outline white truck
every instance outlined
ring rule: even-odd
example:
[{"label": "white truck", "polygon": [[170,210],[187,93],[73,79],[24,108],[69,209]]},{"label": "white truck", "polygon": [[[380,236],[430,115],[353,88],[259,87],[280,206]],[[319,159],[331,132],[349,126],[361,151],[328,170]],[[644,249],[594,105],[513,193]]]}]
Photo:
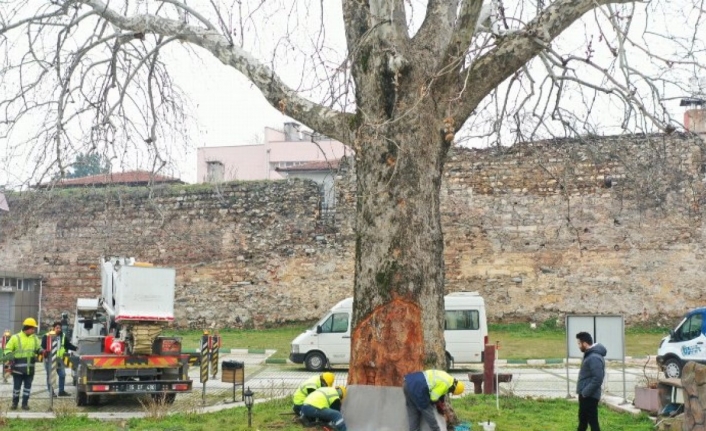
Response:
[{"label": "white truck", "polygon": [[92,403],[101,395],[138,394],[150,394],[153,398],[170,403],[174,401],[177,393],[192,391],[192,380],[188,377],[189,354],[182,353],[180,337],[160,337],[162,328],[174,320],[173,310],[175,281],[175,270],[171,268],[159,268],[127,258],[115,258],[101,259],[102,293],[100,298],[78,298],[72,341],[78,350],[71,360],[76,390],[76,404],[80,406]]},{"label": "white truck", "polygon": [[[292,362],[305,365],[308,371],[320,371],[334,365],[344,365],[350,362],[351,320],[353,305],[353,298],[347,298],[332,307],[316,325],[297,336],[292,342],[289,358]],[[484,348],[488,341],[488,331],[484,299],[476,292],[456,292],[445,296],[445,327],[444,334],[446,345],[446,357],[447,369],[451,369],[455,363],[482,363],[484,359]]]}]

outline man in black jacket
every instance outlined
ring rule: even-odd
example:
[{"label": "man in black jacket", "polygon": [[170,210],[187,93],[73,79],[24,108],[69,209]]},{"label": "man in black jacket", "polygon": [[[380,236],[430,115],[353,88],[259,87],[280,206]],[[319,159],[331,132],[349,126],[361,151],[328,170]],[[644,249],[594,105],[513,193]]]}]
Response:
[{"label": "man in black jacket", "polygon": [[579,348],[584,354],[579,374],[577,385],[577,391],[579,399],[578,424],[577,431],[586,431],[590,424],[591,431],[600,431],[598,419],[598,406],[601,396],[601,389],[605,374],[605,358],[607,351],[605,347],[598,343],[594,344],[591,334],[584,332],[579,332],[576,337]]}]

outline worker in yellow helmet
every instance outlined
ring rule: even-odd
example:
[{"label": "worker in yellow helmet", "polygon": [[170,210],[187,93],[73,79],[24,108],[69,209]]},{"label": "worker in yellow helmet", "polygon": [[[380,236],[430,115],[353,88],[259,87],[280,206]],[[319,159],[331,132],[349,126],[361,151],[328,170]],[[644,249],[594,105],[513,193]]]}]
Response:
[{"label": "worker in yellow helmet", "polygon": [[22,395],[22,410],[29,410],[28,402],[30,395],[32,383],[34,377],[35,365],[37,355],[41,353],[40,341],[36,335],[37,324],[34,318],[28,318],[24,320],[22,330],[10,338],[5,347],[4,354],[10,359],[13,378],[13,388],[11,410],[17,410],[21,392]]},{"label": "worker in yellow helmet", "polygon": [[435,409],[444,414],[444,399],[447,394],[461,395],[464,391],[464,384],[442,370],[427,370],[407,374],[404,379],[403,389],[406,405],[409,427],[409,431],[420,431],[422,420],[429,425],[431,431],[440,431],[435,414]]},{"label": "worker in yellow helmet", "polygon": [[332,387],[334,383],[335,377],[333,373],[329,372],[325,372],[318,376],[314,376],[301,383],[292,396],[293,402],[293,411],[298,415],[300,415],[302,405],[307,396],[312,392],[322,387]]},{"label": "worker in yellow helmet", "polygon": [[331,387],[323,387],[315,390],[307,396],[301,408],[301,413],[306,420],[313,421],[319,420],[328,423],[337,431],[346,431],[347,429],[342,415],[340,411],[343,399],[345,398],[347,390],[344,386],[336,386],[335,388]]}]

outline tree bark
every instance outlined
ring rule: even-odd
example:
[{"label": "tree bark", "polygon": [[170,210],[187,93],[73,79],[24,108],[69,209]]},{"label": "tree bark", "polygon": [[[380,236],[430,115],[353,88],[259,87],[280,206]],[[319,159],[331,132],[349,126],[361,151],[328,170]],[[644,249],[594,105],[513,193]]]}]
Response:
[{"label": "tree bark", "polygon": [[359,144],[356,155],[357,190],[355,300],[349,384],[401,386],[405,374],[430,367],[441,367],[445,362],[443,330],[443,303],[444,281],[443,238],[439,209],[439,194],[444,161],[449,145],[440,129],[433,125],[441,123],[436,112],[421,102],[418,107],[405,112],[405,117],[377,127],[364,125],[357,130]]}]

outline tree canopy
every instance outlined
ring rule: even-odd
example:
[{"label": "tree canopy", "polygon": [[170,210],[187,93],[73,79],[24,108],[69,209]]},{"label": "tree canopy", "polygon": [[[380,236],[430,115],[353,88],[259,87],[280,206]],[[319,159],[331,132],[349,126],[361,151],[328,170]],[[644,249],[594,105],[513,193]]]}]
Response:
[{"label": "tree canopy", "polygon": [[[273,0],[189,2],[177,0],[106,1],[98,0],[8,0],[0,11],[0,45],[6,54],[1,66],[0,137],[13,142],[12,153],[29,155],[36,162],[35,177],[64,167],[68,154],[95,149],[121,158],[135,150],[144,152],[155,166],[163,166],[174,135],[188,136],[187,95],[180,91],[175,78],[181,68],[201,68],[200,56],[211,56],[249,81],[274,108],[318,132],[347,143],[355,152],[357,191],[355,301],[351,382],[374,384],[400,384],[404,373],[427,366],[442,366],[446,360],[443,341],[444,245],[439,213],[439,188],[449,147],[466,142],[502,145],[541,137],[622,132],[672,131],[682,126],[672,106],[681,97],[703,95],[706,50],[703,3],[696,1],[563,0],[530,2],[523,0],[343,0],[339,2]],[[20,133],[30,123],[32,132]]]},{"label": "tree canopy", "polygon": [[84,154],[82,153],[77,155],[74,161],[71,165],[71,171],[65,176],[68,178],[77,178],[95,175],[103,173],[108,173],[110,170],[110,164],[106,159],[99,154],[94,153],[92,154]]}]

